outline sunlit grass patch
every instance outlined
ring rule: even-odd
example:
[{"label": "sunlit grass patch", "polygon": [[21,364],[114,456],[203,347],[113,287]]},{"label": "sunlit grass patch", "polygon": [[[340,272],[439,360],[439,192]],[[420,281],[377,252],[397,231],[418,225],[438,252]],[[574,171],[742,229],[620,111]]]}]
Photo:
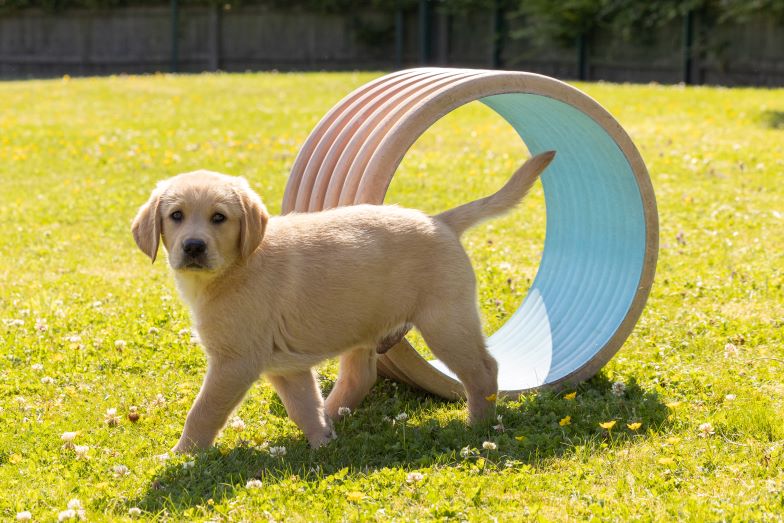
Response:
[{"label": "sunlit grass patch", "polygon": [[[377,75],[364,74],[271,74],[121,77],[1,83],[0,91],[0,519],[53,520],[83,514],[91,520],[253,521],[370,520],[609,520],[776,521],[784,510],[784,206],[784,147],[774,112],[784,105],[784,91],[591,84],[580,85],[618,118],[640,149],[650,171],[658,199],[662,245],[655,283],[645,313],[622,350],[595,379],[560,392],[531,393],[514,400],[500,400],[494,422],[471,430],[465,426],[465,404],[448,402],[382,379],[365,402],[337,424],[338,441],[312,451],[268,384],[256,384],[212,450],[192,456],[165,456],[180,434],[186,413],[200,385],[205,362],[164,263],[150,264],[130,237],[129,222],[157,179],[203,167],[247,177],[273,213],[279,210],[287,174],[302,141],[321,116],[344,94]],[[437,212],[497,189],[528,154],[508,125],[481,104],[471,104],[445,118],[419,140],[401,164],[386,201]],[[478,298],[486,332],[493,332],[515,311],[535,276],[546,231],[543,195],[538,186],[515,213],[476,228],[464,237],[479,283]],[[318,368],[324,390],[330,390],[336,375],[335,361]],[[771,123],[761,125],[760,114],[773,114]]]}]

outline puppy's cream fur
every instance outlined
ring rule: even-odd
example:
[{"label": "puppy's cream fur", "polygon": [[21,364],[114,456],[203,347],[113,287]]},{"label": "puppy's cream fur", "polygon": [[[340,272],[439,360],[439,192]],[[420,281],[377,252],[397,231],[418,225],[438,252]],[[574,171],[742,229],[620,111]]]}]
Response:
[{"label": "puppy's cream fur", "polygon": [[[432,217],[415,210],[389,206],[359,205],[306,214],[292,214],[270,218],[262,202],[243,179],[205,171],[182,174],[160,183],[134,220],[132,230],[136,243],[154,262],[161,238],[180,293],[188,305],[209,361],[203,385],[187,417],[183,433],[174,450],[179,452],[208,447],[251,385],[263,374],[272,383],[291,417],[303,431],[312,447],[320,446],[334,437],[331,423],[341,407],[356,408],[376,380],[376,350],[385,350],[412,325],[419,329],[432,352],[458,376],[465,387],[471,423],[490,417],[497,385],[497,364],[486,350],[476,303],[475,279],[469,259],[459,241],[460,233],[483,219],[503,213],[519,202],[555,154],[549,151],[530,159],[498,193]],[[311,367],[327,358],[340,355],[339,378],[325,403]]]}]

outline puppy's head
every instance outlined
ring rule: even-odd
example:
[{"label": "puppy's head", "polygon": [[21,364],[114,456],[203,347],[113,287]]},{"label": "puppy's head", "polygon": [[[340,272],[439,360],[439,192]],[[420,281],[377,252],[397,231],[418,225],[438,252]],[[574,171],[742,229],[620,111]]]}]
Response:
[{"label": "puppy's head", "polygon": [[140,208],[132,224],[132,232],[137,246],[155,262],[160,238],[166,249],[170,266],[176,271],[196,271],[208,273],[217,273],[234,263],[250,256],[261,243],[269,216],[259,196],[251,190],[245,179],[202,170],[179,175],[159,183],[147,203]]}]

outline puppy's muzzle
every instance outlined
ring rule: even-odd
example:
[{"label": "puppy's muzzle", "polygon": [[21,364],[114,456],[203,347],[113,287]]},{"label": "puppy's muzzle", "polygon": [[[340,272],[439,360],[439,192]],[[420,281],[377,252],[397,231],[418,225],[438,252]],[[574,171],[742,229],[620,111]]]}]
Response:
[{"label": "puppy's muzzle", "polygon": [[184,268],[207,268],[206,257],[207,246],[206,242],[200,239],[192,238],[188,238],[183,241],[182,245],[182,249],[185,254],[183,261]]}]

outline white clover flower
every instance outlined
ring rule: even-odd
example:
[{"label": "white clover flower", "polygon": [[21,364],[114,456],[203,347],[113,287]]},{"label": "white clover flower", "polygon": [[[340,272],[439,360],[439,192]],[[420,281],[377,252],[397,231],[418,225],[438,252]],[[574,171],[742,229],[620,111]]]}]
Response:
[{"label": "white clover flower", "polygon": [[253,489],[262,488],[263,484],[261,480],[257,479],[250,479],[246,484],[246,488],[251,489]]},{"label": "white clover flower", "polygon": [[128,343],[124,340],[119,339],[114,342],[115,349],[122,350],[126,348],[127,344]]},{"label": "white clover flower", "polygon": [[464,447],[460,450],[460,454],[462,458],[466,459],[474,455],[474,450],[467,446],[465,447]]},{"label": "white clover flower", "polygon": [[36,363],[31,365],[31,369],[34,371],[42,371],[44,367],[43,364],[39,363]]},{"label": "white clover flower", "polygon": [[166,401],[164,394],[158,393],[153,401],[153,405],[163,405],[167,402]]},{"label": "white clover flower", "polygon": [[65,339],[71,343],[80,343],[82,340],[81,336],[77,335],[72,335],[68,337]]},{"label": "white clover flower", "polygon": [[120,464],[112,467],[112,473],[114,477],[121,477],[130,474],[130,471],[128,467],[122,464]]},{"label": "white clover flower", "polygon": [[715,432],[713,427],[711,423],[706,422],[701,424],[700,424],[698,428],[700,437],[707,437],[713,435]]},{"label": "white clover flower", "polygon": [[190,329],[186,328],[182,328],[178,333],[179,337],[180,336],[190,335],[191,333]]},{"label": "white clover flower", "polygon": [[409,473],[406,478],[406,482],[410,484],[417,483],[423,480],[424,479],[424,475],[419,472],[415,471]]},{"label": "white clover flower", "polygon": [[164,462],[170,459],[170,456],[168,452],[166,453],[160,454],[155,456],[155,458],[159,461]]},{"label": "white clover flower", "polygon": [[245,422],[240,418],[240,417],[236,416],[229,422],[231,428],[239,432],[245,430],[246,426]]},{"label": "white clover flower", "polygon": [[142,512],[140,508],[138,507],[131,507],[128,512],[130,517],[136,517],[140,516]]},{"label": "white clover flower", "polygon": [[504,271],[508,271],[511,270],[512,267],[510,263],[508,262],[502,262],[498,264],[498,268]]},{"label": "white clover flower", "polygon": [[152,335],[156,335],[160,332],[158,328],[154,327],[150,327],[149,331],[148,329],[148,334]]},{"label": "white clover flower", "polygon": [[32,520],[32,513],[29,511],[21,511],[23,512],[18,512],[16,515],[16,520],[19,521],[28,521]]},{"label": "white clover flower", "polygon": [[626,390],[626,384],[621,381],[617,381],[612,384],[612,394],[617,397],[621,397],[625,394]]},{"label": "white clover flower", "polygon": [[6,325],[10,327],[14,327],[23,326],[24,324],[24,320],[18,319],[11,319],[9,320],[3,320]]},{"label": "white clover flower", "polygon": [[54,379],[51,377],[49,376],[45,376],[41,378],[40,382],[43,384],[52,384],[54,383]]},{"label": "white clover flower", "polygon": [[482,443],[482,448],[486,450],[496,450],[497,448],[497,444],[493,442],[489,441],[486,441]]},{"label": "white clover flower", "polygon": [[68,509],[77,510],[79,510],[83,508],[81,502],[78,498],[73,498],[68,502],[67,507]]},{"label": "white clover flower", "polygon": [[48,327],[45,319],[42,319],[38,318],[40,319],[36,319],[35,328],[37,331],[42,332],[46,332],[48,329]]},{"label": "white clover flower", "polygon": [[728,394],[725,396],[725,400],[728,401],[733,401],[738,397],[734,394]]},{"label": "white clover flower", "polygon": [[76,454],[77,458],[86,458],[89,450],[89,446],[87,445],[74,445],[73,449]]},{"label": "white clover flower", "polygon": [[404,422],[408,420],[408,415],[404,412],[402,412],[395,416],[395,420],[399,422]]},{"label": "white clover flower", "polygon": [[736,356],[739,354],[739,350],[735,344],[731,343],[727,343],[724,348],[724,354],[725,358],[731,358]]},{"label": "white clover flower", "polygon": [[107,425],[112,426],[117,426],[120,422],[120,418],[117,414],[117,408],[109,408],[106,412],[104,420]]},{"label": "white clover flower", "polygon": [[195,468],[195,461],[187,461],[182,464],[182,468],[185,470],[192,469],[194,466]]},{"label": "white clover flower", "polygon": [[58,522],[68,521],[69,520],[77,518],[77,514],[76,510],[70,509],[66,509],[68,510],[60,511],[58,514]]},{"label": "white clover flower", "polygon": [[72,443],[73,441],[76,437],[78,433],[79,432],[73,431],[71,432],[64,432],[61,436],[61,440],[66,443]]},{"label": "white clover flower", "polygon": [[344,407],[339,407],[338,412],[339,415],[342,416],[347,416],[351,415],[351,409],[348,407]]},{"label": "white clover flower", "polygon": [[277,446],[275,447],[270,447],[269,450],[271,456],[274,457],[281,457],[286,455],[287,451],[285,446]]}]

